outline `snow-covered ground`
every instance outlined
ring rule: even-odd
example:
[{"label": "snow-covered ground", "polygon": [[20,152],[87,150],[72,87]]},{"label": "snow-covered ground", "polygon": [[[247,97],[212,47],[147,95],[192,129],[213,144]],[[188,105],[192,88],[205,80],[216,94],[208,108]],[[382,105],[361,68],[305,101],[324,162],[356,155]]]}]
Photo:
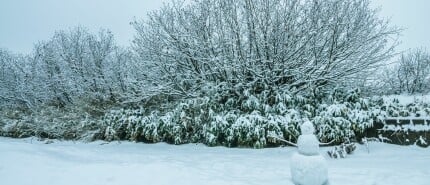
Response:
[{"label": "snow-covered ground", "polygon": [[[144,185],[242,185],[292,185],[290,171],[290,158],[298,149],[291,147],[260,149],[245,149],[218,147],[209,147],[199,144],[191,144],[176,146],[162,143],[156,144],[149,144],[125,142],[114,142],[107,144],[100,142],[89,143],[56,141],[49,145],[35,139],[13,139],[0,137],[0,185]],[[430,185],[430,148],[420,148],[416,146],[401,146],[378,143],[370,143],[370,153],[367,153],[366,147],[359,145],[355,153],[344,159],[329,159],[325,153],[330,147],[321,149],[328,162],[330,185]]]},{"label": "snow-covered ground", "polygon": [[399,101],[399,103],[403,105],[407,105],[407,104],[416,102],[423,103],[430,103],[430,94],[416,94],[414,95],[392,95],[384,96],[384,99],[387,101],[391,101],[394,99],[400,100]]}]

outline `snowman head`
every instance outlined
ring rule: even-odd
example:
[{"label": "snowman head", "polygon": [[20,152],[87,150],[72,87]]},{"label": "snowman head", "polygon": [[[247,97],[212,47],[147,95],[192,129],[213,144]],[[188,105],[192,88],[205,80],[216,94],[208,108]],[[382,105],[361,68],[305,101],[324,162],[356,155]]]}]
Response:
[{"label": "snowman head", "polygon": [[309,134],[314,134],[315,129],[313,125],[310,121],[306,121],[300,126],[301,132],[302,135]]}]

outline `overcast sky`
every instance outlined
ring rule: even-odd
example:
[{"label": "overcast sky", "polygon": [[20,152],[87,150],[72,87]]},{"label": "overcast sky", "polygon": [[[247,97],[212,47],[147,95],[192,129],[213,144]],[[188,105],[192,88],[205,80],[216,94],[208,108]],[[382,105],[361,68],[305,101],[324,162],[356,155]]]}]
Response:
[{"label": "overcast sky", "polygon": [[[0,0],[0,47],[8,49],[12,51],[26,53],[31,52],[34,43],[41,40],[46,40],[50,38],[56,30],[66,29],[77,26],[82,26],[87,27],[90,31],[95,32],[100,28],[108,28],[114,33],[117,43],[124,46],[128,45],[133,36],[134,32],[133,28],[129,24],[135,17],[139,19],[144,17],[150,11],[156,9],[162,5],[167,0]],[[405,29],[401,38],[402,43],[398,48],[399,51],[422,46],[430,49],[430,0],[373,0],[374,6],[381,6],[381,16],[386,17],[391,17],[392,23]]]}]

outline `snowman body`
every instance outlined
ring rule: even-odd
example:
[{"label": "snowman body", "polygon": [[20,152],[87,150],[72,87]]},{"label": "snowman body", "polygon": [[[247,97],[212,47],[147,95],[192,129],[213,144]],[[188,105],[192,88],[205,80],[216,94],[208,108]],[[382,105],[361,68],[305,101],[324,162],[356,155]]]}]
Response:
[{"label": "snowman body", "polygon": [[319,155],[319,142],[314,134],[307,134],[305,135],[300,135],[297,142],[298,150],[299,153],[303,155],[310,156]]},{"label": "snowman body", "polygon": [[328,178],[328,173],[326,161],[324,157],[319,154],[319,142],[314,134],[314,128],[311,122],[305,122],[301,127],[302,136],[300,135],[297,142],[298,148],[298,152],[293,155],[291,159],[291,173],[294,184],[299,185],[320,185],[327,184]]}]

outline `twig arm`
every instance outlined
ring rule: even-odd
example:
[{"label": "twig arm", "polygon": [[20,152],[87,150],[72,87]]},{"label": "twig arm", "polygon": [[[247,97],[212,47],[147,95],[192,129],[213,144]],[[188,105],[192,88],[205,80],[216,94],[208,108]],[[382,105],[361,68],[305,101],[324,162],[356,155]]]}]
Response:
[{"label": "twig arm", "polygon": [[274,138],[275,139],[286,143],[293,146],[297,147],[297,144],[294,143],[290,141],[280,138],[277,138],[279,137],[269,135],[268,137]]},{"label": "twig arm", "polygon": [[324,146],[332,144],[335,140],[331,140],[332,141],[325,143],[321,143],[320,141],[319,145],[321,146]]}]

